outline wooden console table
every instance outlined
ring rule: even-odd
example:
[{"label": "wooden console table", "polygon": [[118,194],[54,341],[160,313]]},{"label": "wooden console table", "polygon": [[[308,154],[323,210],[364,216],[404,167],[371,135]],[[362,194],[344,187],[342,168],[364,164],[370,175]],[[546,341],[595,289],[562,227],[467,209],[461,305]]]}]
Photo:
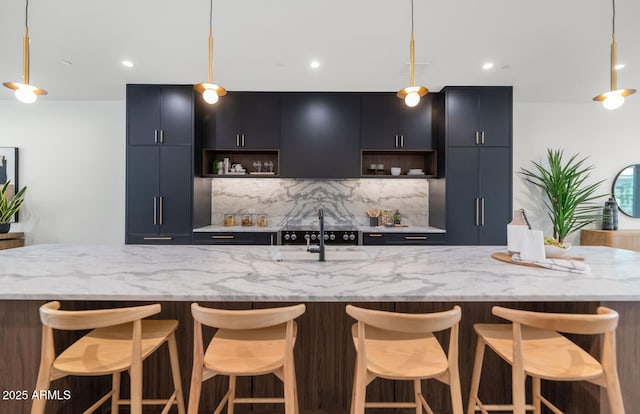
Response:
[{"label": "wooden console table", "polygon": [[0,233],[0,250],[8,249],[18,247],[24,247],[24,232],[11,232],[9,233]]},{"label": "wooden console table", "polygon": [[603,230],[583,229],[581,232],[581,245],[588,246],[605,246],[636,251],[640,251],[640,230]]}]

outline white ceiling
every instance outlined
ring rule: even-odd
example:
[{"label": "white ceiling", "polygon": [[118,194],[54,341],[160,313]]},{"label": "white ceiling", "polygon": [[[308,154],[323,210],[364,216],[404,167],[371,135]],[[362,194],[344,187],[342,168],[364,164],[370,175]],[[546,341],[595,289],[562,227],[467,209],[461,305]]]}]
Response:
[{"label": "white ceiling", "polygon": [[[557,101],[586,102],[609,87],[609,54],[611,27],[611,0],[415,0],[416,82],[436,92],[446,85],[514,85],[515,101],[542,102]],[[214,81],[230,90],[333,91],[396,91],[408,83],[410,20],[410,0],[214,0]],[[31,0],[29,6],[31,49],[31,83],[50,92],[43,100],[105,100],[124,99],[125,83],[148,83],[191,84],[207,80],[208,0]],[[616,22],[619,62],[627,65],[618,75],[619,88],[640,88],[640,0],[618,0]],[[22,37],[24,33],[24,0],[1,0],[0,11],[0,82],[22,80]],[[1,88],[0,100],[14,99],[10,89]],[[483,71],[481,67],[485,61],[495,62],[495,70]],[[321,61],[321,67],[313,71],[308,65],[313,58]],[[133,61],[136,67],[128,69],[120,64],[124,58]]]}]

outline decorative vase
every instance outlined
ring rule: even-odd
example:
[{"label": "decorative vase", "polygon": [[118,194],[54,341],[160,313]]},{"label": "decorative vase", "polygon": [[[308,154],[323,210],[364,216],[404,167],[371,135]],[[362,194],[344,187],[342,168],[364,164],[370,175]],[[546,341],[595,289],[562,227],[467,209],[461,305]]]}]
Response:
[{"label": "decorative vase", "polygon": [[8,233],[10,229],[11,223],[0,223],[0,233]]}]

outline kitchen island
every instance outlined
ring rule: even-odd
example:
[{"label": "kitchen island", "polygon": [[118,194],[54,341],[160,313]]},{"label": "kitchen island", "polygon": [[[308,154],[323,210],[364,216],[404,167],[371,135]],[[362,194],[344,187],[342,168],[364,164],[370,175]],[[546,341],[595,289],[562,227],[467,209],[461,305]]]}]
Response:
[{"label": "kitchen island", "polygon": [[[500,321],[490,314],[491,305],[498,304],[536,310],[571,312],[593,312],[601,303],[621,312],[621,321],[618,333],[619,368],[627,412],[640,412],[640,397],[635,390],[640,382],[638,344],[640,340],[640,253],[603,247],[573,247],[570,255],[584,257],[592,269],[589,275],[509,264],[494,260],[490,254],[506,249],[498,246],[428,246],[327,248],[327,262],[319,262],[296,247],[266,246],[150,246],[37,245],[0,252],[0,289],[2,328],[1,351],[6,357],[2,363],[2,389],[33,389],[39,358],[40,330],[37,307],[48,300],[62,300],[64,308],[81,309],[158,302],[164,306],[160,317],[178,318],[181,323],[178,333],[183,381],[187,384],[191,368],[192,326],[188,307],[193,300],[207,305],[234,308],[267,307],[279,303],[305,302],[308,312],[299,319],[300,330],[296,354],[301,408],[335,411],[347,410],[350,397],[353,363],[353,349],[349,336],[349,326],[352,322],[343,312],[346,303],[407,312],[426,312],[447,309],[458,303],[463,309],[460,337],[460,360],[463,395],[466,402],[475,340],[472,329],[473,322]],[[600,405],[606,405],[597,388],[587,384],[569,385],[548,384],[546,392],[570,413],[598,413]],[[484,369],[496,371],[480,391],[490,399],[504,399],[510,388],[509,371],[496,359],[487,358]],[[94,389],[107,386],[98,380],[88,389],[86,380],[69,379],[61,382],[76,392],[71,401],[57,403],[63,412],[75,412],[99,392]],[[406,398],[411,390],[401,385],[381,383],[371,390],[383,398]],[[448,407],[447,391],[435,384],[426,391],[436,409]],[[243,386],[250,393],[265,393],[278,386],[272,380],[259,378]],[[29,402],[1,401],[0,412],[28,412]],[[208,397],[203,398],[201,408],[213,406],[211,394],[220,393],[222,386],[213,383]],[[167,362],[160,359],[147,370],[162,372]],[[598,342],[580,338],[586,346],[597,352]],[[62,333],[61,342],[73,340],[73,333]],[[147,381],[146,386],[151,393],[159,391]]]}]

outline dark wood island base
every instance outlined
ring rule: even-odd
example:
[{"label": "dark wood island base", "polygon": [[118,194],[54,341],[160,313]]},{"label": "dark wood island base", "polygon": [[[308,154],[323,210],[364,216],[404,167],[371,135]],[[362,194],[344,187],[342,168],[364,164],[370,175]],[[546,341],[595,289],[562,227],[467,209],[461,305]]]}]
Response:
[{"label": "dark wood island base", "polygon": [[[353,322],[345,313],[345,302],[306,302],[307,312],[298,319],[298,335],[295,352],[300,407],[304,413],[348,413],[350,404],[355,352],[351,342],[350,327]],[[2,331],[0,338],[0,389],[2,393],[0,413],[29,414],[40,360],[41,326],[37,308],[46,301],[28,300],[2,300],[0,304],[0,324]],[[504,306],[537,311],[591,313],[601,304],[620,312],[620,323],[617,334],[618,367],[626,413],[638,413],[640,409],[640,302],[500,302]],[[86,378],[70,377],[53,383],[52,399],[47,406],[47,413],[75,414],[85,409],[109,388],[110,378]],[[597,386],[587,383],[543,383],[543,393],[568,414],[589,414],[608,413],[606,396]],[[499,303],[463,302],[460,330],[460,374],[465,408],[467,403],[476,338],[472,326],[479,322],[504,322],[491,315],[491,307]],[[162,302],[161,319],[174,318],[180,321],[177,336],[183,386],[187,398],[191,371],[193,347],[193,321],[190,314],[190,302]],[[504,402],[510,401],[511,384],[510,367],[489,351],[485,357],[480,393],[483,401]],[[151,356],[144,366],[144,392],[146,396],[159,397],[169,394],[171,387],[168,361],[163,351]],[[378,380],[368,387],[370,399],[410,400],[412,393],[411,383]],[[282,392],[281,384],[274,377],[238,378],[238,395],[264,396]],[[365,307],[402,312],[430,312],[450,309],[454,303],[419,303],[365,302],[356,304]],[[451,412],[448,389],[436,381],[428,381],[422,391],[435,412]],[[215,378],[203,384],[200,411],[211,413],[226,389],[226,379]],[[62,309],[91,309],[126,306],[151,302],[97,301],[62,301]],[[206,306],[234,309],[245,309],[278,306],[285,303],[263,302],[200,302]],[[573,337],[596,356],[600,346],[597,340]],[[55,338],[61,346],[67,345],[82,333],[62,332]],[[126,394],[128,385],[125,380],[121,386]],[[64,390],[70,391],[70,399],[65,399]],[[282,411],[281,406],[273,405],[277,413]],[[204,337],[206,344],[211,337]]]}]

